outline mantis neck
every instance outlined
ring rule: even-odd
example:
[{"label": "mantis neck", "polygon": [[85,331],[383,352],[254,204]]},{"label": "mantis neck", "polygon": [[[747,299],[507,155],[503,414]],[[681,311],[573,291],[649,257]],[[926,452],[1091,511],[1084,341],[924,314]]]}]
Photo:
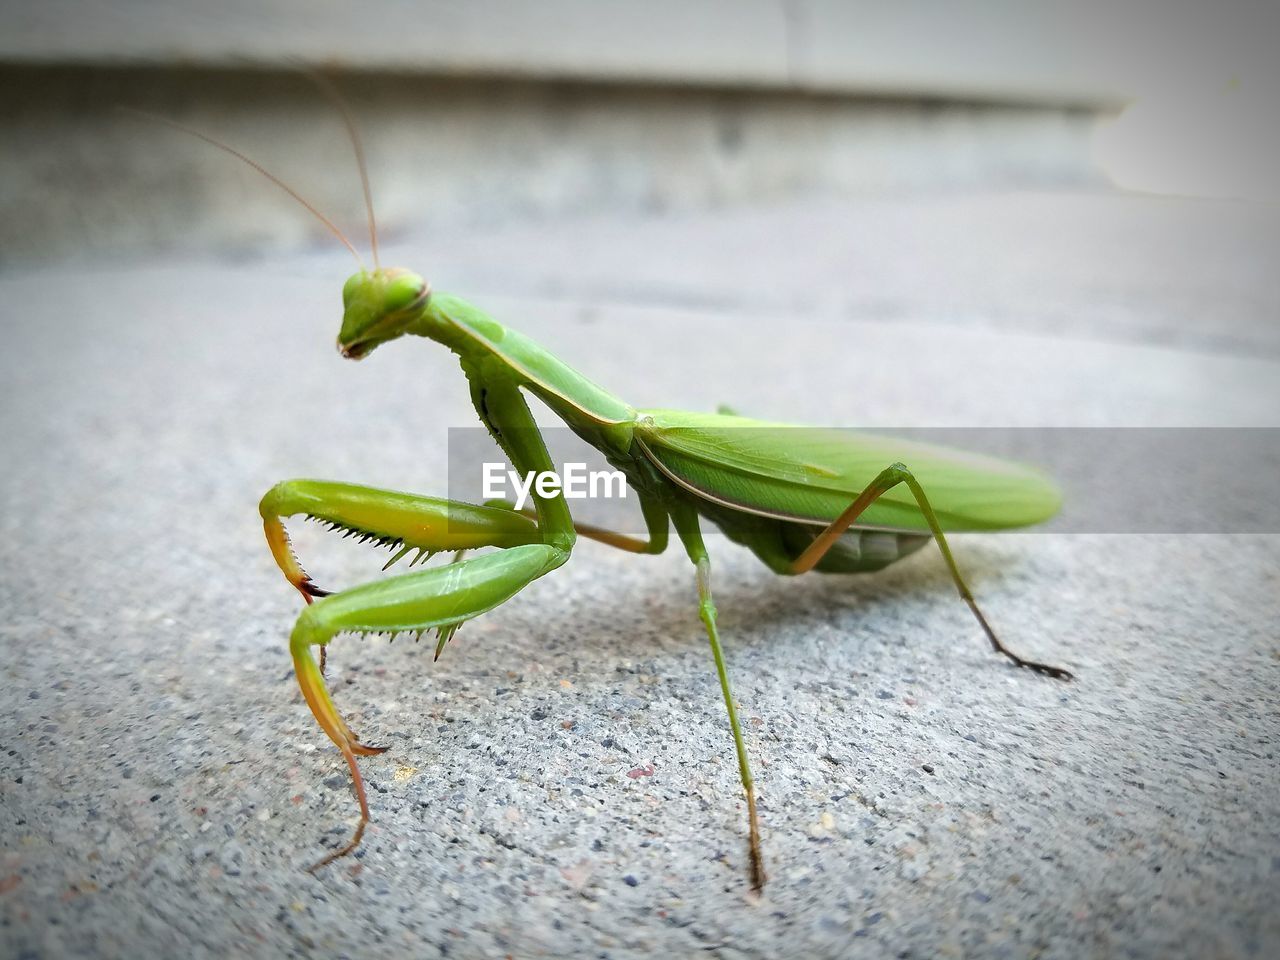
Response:
[{"label": "mantis neck", "polygon": [[635,409],[584,376],[531,339],[500,324],[466,301],[448,294],[434,292],[425,310],[422,333],[444,344],[459,356],[470,380],[482,387],[512,386],[525,388],[540,398],[574,431],[605,452],[625,453],[630,449],[632,434],[637,415]]}]

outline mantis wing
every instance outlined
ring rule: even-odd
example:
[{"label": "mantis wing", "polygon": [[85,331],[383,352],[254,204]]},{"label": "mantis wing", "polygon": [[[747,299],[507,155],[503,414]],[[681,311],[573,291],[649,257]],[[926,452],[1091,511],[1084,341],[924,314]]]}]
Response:
[{"label": "mantis wing", "polygon": [[[846,430],[799,427],[725,415],[666,410],[642,410],[635,432],[648,455],[668,478],[696,495],[739,511],[824,526],[838,517],[874,478],[891,463],[902,462],[912,471],[925,491],[944,530],[993,530],[1036,524],[1056,514],[1061,502],[1060,492],[1048,477],[1028,466],[950,448]],[[884,494],[866,509],[856,526],[905,531],[927,531],[928,527],[909,489],[899,485]]]}]

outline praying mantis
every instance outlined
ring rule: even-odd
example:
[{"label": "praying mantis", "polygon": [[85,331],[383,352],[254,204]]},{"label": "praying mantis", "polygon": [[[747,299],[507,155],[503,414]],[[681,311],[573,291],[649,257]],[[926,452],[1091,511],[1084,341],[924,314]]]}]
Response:
[{"label": "praying mantis", "polygon": [[[424,277],[407,269],[381,267],[364,155],[349,114],[339,104],[356,152],[368,213],[374,268],[362,267],[345,281],[338,347],[344,358],[359,361],[390,342],[413,336],[442,346],[459,360],[478,419],[521,474],[554,472],[554,464],[526,399],[532,395],[624,475],[639,501],[648,536],[639,538],[575,521],[561,490],[533,490],[530,512],[495,502],[472,503],[332,481],[297,479],[277,483],[261,500],[260,513],[272,558],[306,603],[290,634],[289,647],[301,692],[316,721],[347,762],[360,816],[351,839],[310,868],[314,870],[356,850],[372,817],[358,759],[385,751],[362,741],[344,721],[325,684],[324,661],[327,645],[340,634],[438,633],[436,657],[460,625],[493,609],[569,561],[579,536],[636,554],[661,554],[673,528],[693,568],[698,611],[719,680],[746,804],[750,884],[759,891],[766,881],[755,787],[717,624],[710,559],[701,528],[708,522],[780,575],[877,571],[935,541],[954,584],[994,651],[1021,667],[1055,679],[1071,680],[1068,670],[1024,658],[1001,643],[960,574],[946,536],[952,532],[1019,528],[1045,521],[1059,510],[1061,496],[1052,481],[1031,467],[947,448],[868,434],[798,428],[722,413],[636,408],[593,382],[546,349],[458,296],[434,290]],[[414,570],[331,593],[314,583],[293,551],[283,520],[301,515],[394,550],[390,566],[409,553],[455,552],[453,563]],[[237,151],[190,128],[162,119],[240,158],[294,196],[360,258],[341,231],[285,184]]]}]

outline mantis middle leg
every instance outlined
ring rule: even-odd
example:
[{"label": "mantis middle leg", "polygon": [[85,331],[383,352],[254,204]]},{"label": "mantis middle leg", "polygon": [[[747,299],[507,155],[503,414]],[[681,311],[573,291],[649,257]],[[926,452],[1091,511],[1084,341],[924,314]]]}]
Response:
[{"label": "mantis middle leg", "polygon": [[749,828],[749,852],[753,890],[762,890],[766,879],[761,849],[759,827],[753,779],[736,707],[718,634],[716,611],[710,588],[710,560],[703,542],[697,512],[682,504],[671,512],[671,518],[690,558],[696,566],[700,616],[708,636],[728,714],[736,750],[741,780],[747,801]]},{"label": "mantis middle leg", "polygon": [[[668,546],[670,521],[666,510],[660,503],[640,495],[639,500],[647,529],[647,539],[644,539],[575,520],[572,527],[577,535],[630,553],[656,555],[662,554]],[[517,511],[513,505],[503,500],[486,501],[485,506],[509,510],[530,518],[536,518],[536,514],[528,509]]]}]

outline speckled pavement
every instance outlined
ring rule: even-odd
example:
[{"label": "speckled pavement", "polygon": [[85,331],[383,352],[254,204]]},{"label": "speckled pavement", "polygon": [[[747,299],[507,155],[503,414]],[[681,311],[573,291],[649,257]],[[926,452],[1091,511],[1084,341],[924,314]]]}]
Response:
[{"label": "speckled pavement", "polygon": [[[425,644],[340,640],[331,647],[330,681],[355,730],[391,752],[363,763],[376,819],[358,856],[311,876],[302,869],[349,832],[355,811],[344,768],[299,697],[284,642],[300,604],[263,547],[256,500],[276,479],[312,475],[441,493],[447,428],[474,422],[456,361],[428,342],[398,343],[355,366],[334,353],[340,286],[351,264],[329,253],[263,260],[104,265],[2,274],[0,636],[4,640],[0,774],[0,955],[8,957],[819,957],[1271,957],[1280,953],[1280,713],[1280,537],[1261,535],[974,535],[956,539],[957,558],[1009,644],[1077,672],[1069,686],[1017,671],[989,654],[932,549],[872,577],[776,579],[742,550],[711,538],[717,604],[757,774],[770,883],[762,899],[747,891],[742,801],[717,683],[697,616],[692,571],[680,551],[642,559],[584,542],[566,567],[464,629],[437,664]],[[438,287],[469,295],[635,404],[711,409],[721,402],[774,419],[844,425],[1280,426],[1280,293],[1274,268],[1280,220],[1273,209],[1095,195],[899,198],[617,223],[606,218],[457,237],[396,238],[386,258],[428,273]],[[342,586],[376,575],[383,558],[296,523],[298,544],[318,582]]]}]

